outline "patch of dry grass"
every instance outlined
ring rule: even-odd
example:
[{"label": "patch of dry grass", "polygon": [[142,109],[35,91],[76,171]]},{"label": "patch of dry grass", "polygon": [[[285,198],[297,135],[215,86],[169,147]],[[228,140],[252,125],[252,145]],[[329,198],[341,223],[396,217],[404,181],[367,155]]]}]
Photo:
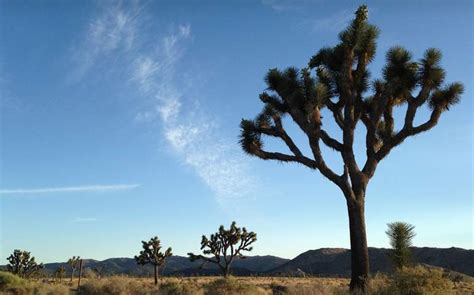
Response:
[{"label": "patch of dry grass", "polygon": [[67,286],[60,284],[55,284],[43,283],[39,281],[32,281],[26,280],[7,272],[0,272],[0,294],[23,295],[35,294],[40,295],[65,295],[70,294],[70,290]]},{"label": "patch of dry grass", "polygon": [[[159,286],[154,286],[152,278],[136,278],[124,276],[115,276],[103,278],[83,278],[81,288],[76,290],[77,279],[72,283],[65,281],[61,283],[51,280],[38,280],[26,281],[10,275],[5,281],[10,282],[2,285],[0,280],[0,294],[77,294],[126,295],[130,294],[145,295],[218,295],[222,294],[239,295],[273,295],[284,295],[288,294],[305,295],[348,294],[349,279],[341,278],[319,278],[313,277],[301,278],[279,277],[235,277],[225,280],[220,277],[186,277],[182,278],[170,277],[161,278]],[[371,293],[376,295],[395,294],[474,294],[474,282],[469,279],[454,282],[441,273],[418,269],[412,270],[410,269],[391,278],[384,275],[376,275],[371,279],[370,288]]]}]

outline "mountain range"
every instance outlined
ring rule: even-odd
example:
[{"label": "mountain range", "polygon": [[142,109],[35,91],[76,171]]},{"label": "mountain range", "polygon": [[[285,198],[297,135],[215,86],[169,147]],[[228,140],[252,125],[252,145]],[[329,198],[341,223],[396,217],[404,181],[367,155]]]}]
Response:
[{"label": "mountain range", "polygon": [[[311,275],[335,277],[350,277],[350,250],[339,248],[322,248],[320,249],[307,251],[290,260],[273,256],[249,256],[244,259],[236,259],[232,265],[232,274],[237,275],[299,275],[303,273]],[[471,276],[474,276],[474,250],[469,250],[458,248],[448,248],[412,247],[412,260],[417,263],[439,267]],[[101,261],[90,259],[84,259],[84,273],[89,274],[93,271],[102,275],[121,274],[133,276],[147,276],[153,274],[152,266],[138,266],[133,258],[111,258]],[[202,275],[216,275],[220,273],[219,269],[214,264],[207,264],[201,269],[201,262],[190,262],[187,257],[173,256],[167,259],[166,264],[161,273],[165,275],[181,276]],[[387,273],[391,272],[392,268],[389,257],[389,249],[379,248],[369,248],[370,267],[372,273],[382,272]],[[47,263],[44,270],[46,274],[52,274],[58,267],[63,266],[70,274],[70,269],[67,263]]]}]

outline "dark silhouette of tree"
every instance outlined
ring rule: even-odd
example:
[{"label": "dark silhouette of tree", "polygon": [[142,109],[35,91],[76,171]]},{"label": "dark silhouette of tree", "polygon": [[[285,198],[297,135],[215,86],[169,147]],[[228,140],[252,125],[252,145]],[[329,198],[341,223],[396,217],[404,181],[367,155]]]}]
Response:
[{"label": "dark silhouette of tree", "polygon": [[[265,160],[298,163],[319,172],[340,188],[346,200],[349,217],[352,271],[350,289],[365,291],[369,272],[369,263],[364,212],[366,188],[378,165],[392,150],[406,139],[432,129],[437,123],[442,113],[458,102],[463,91],[463,85],[459,83],[443,85],[445,72],[440,66],[441,52],[436,49],[427,49],[422,60],[414,61],[410,52],[401,47],[393,47],[387,53],[382,78],[372,82],[372,90],[369,94],[369,76],[368,66],[375,56],[378,28],[367,22],[368,14],[367,5],[359,7],[349,26],[339,34],[339,43],[334,47],[324,47],[310,59],[308,67],[301,70],[290,68],[283,71],[276,69],[270,69],[265,78],[268,89],[259,96],[265,106],[262,112],[253,120],[242,120],[240,125],[241,131],[240,143],[245,153]],[[285,129],[283,119],[287,114],[303,132],[310,148],[311,156],[305,155]],[[360,122],[365,130],[366,160],[362,167],[358,165],[354,152],[354,137],[356,128]],[[321,149],[321,143],[338,153],[344,162],[340,172],[333,170],[326,162]],[[278,138],[289,148],[289,153],[266,151],[263,141],[264,136]],[[323,122],[322,112],[326,112],[324,117],[333,117],[335,124],[342,134],[340,139],[329,134]],[[402,128],[396,131],[393,112],[398,107],[406,107]],[[417,111],[426,106],[430,107],[431,115],[427,120],[419,125],[414,123]]]},{"label": "dark silhouette of tree", "polygon": [[71,268],[71,282],[72,282],[74,277],[74,273],[77,268],[79,265],[80,260],[80,256],[74,256],[67,261],[67,262]]},{"label": "dark silhouette of tree", "polygon": [[248,232],[245,227],[241,228],[236,226],[235,220],[227,231],[222,224],[219,228],[219,231],[208,238],[204,235],[202,236],[201,247],[204,255],[212,255],[210,258],[202,255],[196,255],[192,253],[188,253],[191,261],[203,260],[202,266],[207,263],[214,263],[220,268],[225,278],[228,277],[230,273],[230,267],[233,261],[236,257],[241,258],[245,258],[242,253],[244,251],[250,251],[254,248],[249,246],[257,240],[257,235],[253,232]]},{"label": "dark silhouette of tree", "polygon": [[410,247],[412,246],[412,240],[416,233],[414,232],[415,226],[404,222],[395,222],[387,224],[388,228],[386,232],[390,240],[390,244],[392,248],[390,255],[393,264],[397,269],[401,269],[402,267],[406,266],[410,263],[411,257]]},{"label": "dark silhouette of tree", "polygon": [[42,263],[38,264],[35,260],[35,257],[31,256],[30,252],[15,249],[13,253],[7,259],[9,263],[7,266],[7,270],[12,273],[24,278],[28,278],[29,277],[40,270],[44,267]]},{"label": "dark silhouette of tree", "polygon": [[65,268],[62,266],[61,266],[57,268],[54,273],[55,277],[59,279],[59,282],[61,282],[64,276],[65,272]]},{"label": "dark silhouette of tree", "polygon": [[160,251],[162,249],[160,240],[156,236],[147,241],[142,241],[142,245],[143,249],[138,256],[135,257],[136,262],[140,265],[152,264],[154,268],[154,282],[156,286],[158,282],[158,276],[160,268],[164,265],[166,258],[172,256],[172,250],[170,246],[164,253]]}]

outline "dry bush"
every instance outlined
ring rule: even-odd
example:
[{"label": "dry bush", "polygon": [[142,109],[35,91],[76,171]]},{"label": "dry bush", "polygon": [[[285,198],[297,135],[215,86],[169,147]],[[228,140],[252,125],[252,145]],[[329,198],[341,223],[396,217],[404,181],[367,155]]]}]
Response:
[{"label": "dry bush", "polygon": [[162,279],[162,282],[157,286],[153,285],[150,281],[133,278],[116,276],[107,278],[99,280],[95,279],[89,280],[79,287],[77,294],[88,295],[123,295],[127,294],[146,295],[188,295],[193,294],[200,295],[204,294],[203,290],[197,283],[190,280],[183,280],[171,278]]},{"label": "dry bush", "polygon": [[189,294],[203,295],[204,293],[203,289],[199,285],[196,281],[189,280],[183,281],[185,280],[173,279],[167,279],[166,281],[160,284],[159,289],[159,294],[162,295],[191,295]]},{"label": "dry bush", "polygon": [[437,295],[454,294],[455,292],[453,289],[454,285],[450,280],[443,275],[443,271],[440,269],[431,269],[420,266],[414,267],[405,267],[395,273],[388,284],[382,284],[373,290],[373,294],[384,295]]},{"label": "dry bush", "polygon": [[130,279],[126,277],[116,276],[100,279],[102,280],[92,279],[87,281],[78,289],[77,294],[90,295],[118,295],[135,294],[139,295],[158,294],[158,287],[137,279]]},{"label": "dry bush", "polygon": [[48,283],[34,282],[23,279],[13,274],[6,272],[0,272],[0,294],[25,295],[29,294],[46,295],[52,295],[56,294],[60,295],[65,294],[69,294],[69,290],[66,286],[62,285],[53,285]]},{"label": "dry bush", "polygon": [[244,283],[234,278],[231,277],[227,278],[221,278],[214,281],[210,283],[205,286],[205,294],[208,295],[250,295],[267,294],[264,289],[258,287],[254,285]]},{"label": "dry bush", "polygon": [[16,287],[23,286],[28,284],[28,281],[17,276],[9,272],[6,272],[0,271],[0,291],[2,291],[10,287]]},{"label": "dry bush", "polygon": [[273,284],[269,286],[274,295],[284,295],[288,294],[295,295],[324,295],[343,294],[347,294],[347,287],[342,288],[333,286],[325,286],[321,284],[297,284],[285,285],[277,284]]}]

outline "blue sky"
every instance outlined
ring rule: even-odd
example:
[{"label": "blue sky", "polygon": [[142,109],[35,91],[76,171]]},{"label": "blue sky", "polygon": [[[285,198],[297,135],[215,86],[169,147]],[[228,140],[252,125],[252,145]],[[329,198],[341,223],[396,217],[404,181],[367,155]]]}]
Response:
[{"label": "blue sky", "polygon": [[[306,250],[324,247],[349,247],[348,222],[344,198],[338,189],[318,173],[299,166],[264,161],[244,155],[237,144],[240,118],[252,118],[262,107],[257,95],[265,89],[263,78],[268,68],[304,67],[318,48],[336,44],[338,33],[351,18],[359,3],[323,0],[311,1],[265,1],[152,1],[148,2],[40,1],[0,1],[0,8],[0,157],[0,264],[15,249],[28,249],[42,262],[63,261],[74,254],[89,258],[130,257],[138,253],[141,240],[158,235],[165,246],[172,246],[176,255],[199,250],[200,237],[234,220],[259,234],[253,255],[268,254],[291,258]],[[405,142],[382,162],[368,187],[366,215],[369,247],[387,247],[386,223],[399,220],[415,224],[417,233],[413,244],[420,246],[473,248],[472,167],[473,7],[470,1],[369,1],[370,21],[381,28],[377,56],[371,67],[373,77],[378,77],[383,66],[385,52],[393,45],[403,45],[419,60],[427,47],[441,48],[448,82],[461,81],[466,89],[461,102],[444,115],[435,129]],[[330,165],[341,165],[337,155],[325,151]],[[289,127],[297,142],[303,142],[297,128]],[[358,160],[363,161],[363,150],[358,146]],[[279,143],[269,142],[269,148],[279,149]]]}]

